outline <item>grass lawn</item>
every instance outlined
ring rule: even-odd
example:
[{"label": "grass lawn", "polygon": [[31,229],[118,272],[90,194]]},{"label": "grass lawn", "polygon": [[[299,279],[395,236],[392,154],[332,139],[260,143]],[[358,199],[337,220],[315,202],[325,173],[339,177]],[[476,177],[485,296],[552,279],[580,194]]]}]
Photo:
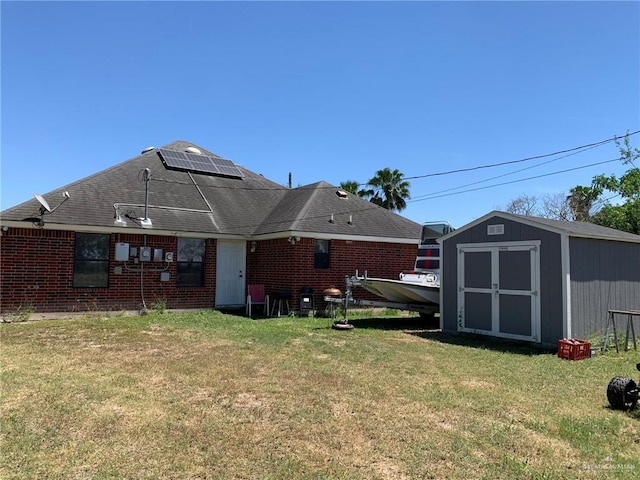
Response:
[{"label": "grass lawn", "polygon": [[638,351],[614,353],[574,362],[558,359],[555,354],[472,337],[453,337],[423,328],[420,317],[352,318],[353,331],[333,330],[329,319],[289,318],[254,320],[213,311],[198,313],[154,313],[143,317],[81,318],[0,325],[1,396],[0,411],[0,479],[539,479],[640,478],[640,413],[610,410],[606,398],[606,385],[614,375],[640,377],[634,366],[640,359]]}]

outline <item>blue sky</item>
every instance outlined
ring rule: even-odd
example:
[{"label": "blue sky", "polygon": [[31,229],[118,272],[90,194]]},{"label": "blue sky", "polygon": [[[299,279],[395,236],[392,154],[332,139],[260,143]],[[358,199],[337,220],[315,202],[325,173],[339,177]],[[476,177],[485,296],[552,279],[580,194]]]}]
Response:
[{"label": "blue sky", "polygon": [[458,228],[519,196],[565,193],[576,184],[588,185],[595,174],[622,174],[626,168],[617,161],[584,168],[583,166],[618,158],[618,149],[611,143],[566,157],[559,156],[446,175],[432,174],[518,160],[584,145],[640,130],[640,2],[20,2],[2,1],[1,101],[2,117],[1,209],[5,209],[136,156],[146,146],[161,146],[178,139],[190,141],[286,186],[291,171],[294,187],[324,180],[335,185],[347,179],[365,183],[381,168],[397,169],[410,178],[412,199],[401,214],[417,222],[447,220]]}]

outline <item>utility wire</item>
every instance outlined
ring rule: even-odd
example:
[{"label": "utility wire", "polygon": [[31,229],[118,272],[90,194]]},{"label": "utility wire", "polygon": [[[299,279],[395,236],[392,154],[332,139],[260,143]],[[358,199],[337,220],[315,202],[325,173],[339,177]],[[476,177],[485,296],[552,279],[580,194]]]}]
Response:
[{"label": "utility wire", "polygon": [[[477,166],[466,168],[428,174],[409,177],[403,177],[403,180],[408,180],[439,176],[465,172],[513,164],[520,163],[553,156],[580,150],[586,150],[616,141],[618,137],[614,136],[613,138],[608,139],[597,142],[547,154],[529,157],[521,159]],[[629,137],[640,133],[640,131],[636,131],[625,135]]]},{"label": "utility wire", "polygon": [[[604,164],[618,162],[621,158],[612,159],[539,175],[460,191],[455,191],[465,187],[482,183],[507,176],[560,160],[567,157],[572,156],[614,141],[619,137],[613,138],[548,154],[529,157],[523,159],[503,162],[467,168],[403,178],[404,179],[418,179],[464,172],[532,161],[536,159],[546,158],[566,153],[567,155],[501,175],[469,184],[441,191],[407,200],[407,203],[414,203],[419,201],[428,200],[450,196],[507,185],[560,174]],[[150,181],[192,185],[193,183],[176,181],[151,177]],[[209,185],[196,185],[202,188],[238,189],[237,185],[225,187]],[[379,208],[377,205],[373,204],[369,207],[358,209],[353,213]],[[261,190],[270,191],[279,190],[278,188],[268,188],[260,189],[239,187],[248,190]],[[638,134],[640,130],[626,134],[630,136]],[[281,190],[292,190],[283,186]],[[327,186],[326,188],[337,188],[334,186]],[[245,225],[250,228],[255,225]],[[280,220],[279,223],[288,220]]]},{"label": "utility wire", "polygon": [[423,197],[429,197],[433,195],[461,189],[500,178],[503,178],[518,173],[552,163],[561,159],[578,154],[590,149],[595,148],[595,146],[593,146],[581,151],[569,153],[566,155],[542,162],[535,165],[529,166],[500,175],[495,176],[473,182],[455,187],[450,188],[415,197],[412,197],[412,200],[417,200]]},{"label": "utility wire", "polygon": [[608,160],[563,170],[539,175],[516,180],[470,189],[459,192],[446,193],[439,195],[438,194],[426,195],[421,198],[407,201],[407,203],[433,199],[438,198],[475,191],[507,185],[521,182],[550,176],[568,172],[595,166],[619,161],[621,159],[617,158],[616,159]]},{"label": "utility wire", "polygon": [[[578,154],[605,144],[619,140],[620,136],[613,136],[615,137],[584,145],[547,154],[534,156],[521,159],[482,165],[471,167],[407,177],[402,177],[403,180],[410,180],[441,176],[478,170],[513,164],[521,163],[538,159],[551,157],[567,153],[566,155],[537,165],[542,165],[556,161],[569,156]],[[192,183],[156,178],[151,177],[151,181],[193,185]],[[203,188],[221,188],[238,189],[236,185],[227,187],[208,185],[198,185]],[[261,189],[240,187],[240,189],[245,189],[254,191],[259,190],[271,191],[278,190],[277,188],[268,188]],[[623,137],[630,137],[640,133],[640,130],[623,135]],[[282,185],[281,190],[289,190],[291,189]],[[361,183],[357,186],[365,186],[369,183]],[[325,188],[337,188],[334,186],[329,186]],[[523,170],[518,170],[511,173],[516,173]],[[306,187],[302,186],[297,188],[303,189]]]}]

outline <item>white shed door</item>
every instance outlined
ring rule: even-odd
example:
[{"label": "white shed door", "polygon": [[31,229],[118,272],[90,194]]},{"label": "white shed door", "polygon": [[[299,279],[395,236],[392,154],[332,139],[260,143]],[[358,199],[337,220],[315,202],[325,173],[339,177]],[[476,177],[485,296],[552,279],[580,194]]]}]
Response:
[{"label": "white shed door", "polygon": [[245,278],[246,246],[244,241],[218,240],[217,245],[216,276],[215,306],[242,306],[245,302]]},{"label": "white shed door", "polygon": [[540,341],[540,309],[539,286],[540,280],[539,241],[526,243],[516,242],[502,244],[458,245],[458,330],[468,332],[529,341]]}]

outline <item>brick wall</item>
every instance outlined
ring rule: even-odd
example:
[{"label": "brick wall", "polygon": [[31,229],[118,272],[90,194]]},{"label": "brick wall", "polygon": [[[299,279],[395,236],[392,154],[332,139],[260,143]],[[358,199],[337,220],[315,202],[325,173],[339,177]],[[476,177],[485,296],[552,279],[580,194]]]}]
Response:
[{"label": "brick wall", "polygon": [[[7,313],[26,308],[32,309],[36,312],[72,312],[137,310],[143,308],[143,299],[148,309],[157,303],[166,303],[167,308],[210,308],[214,307],[215,279],[215,240],[206,240],[205,287],[176,288],[176,263],[165,263],[147,262],[134,264],[132,259],[128,262],[114,262],[116,242],[127,242],[132,247],[139,247],[145,244],[145,236],[134,234],[112,234],[110,240],[109,288],[73,288],[73,266],[75,243],[75,232],[46,230],[36,230],[29,228],[9,228],[0,239],[0,312]],[[147,245],[167,251],[177,252],[177,237],[146,235]],[[161,282],[159,269],[166,268],[172,278],[167,282]],[[115,273],[116,265],[122,267],[122,274]],[[127,270],[125,264],[135,271]]]},{"label": "brick wall", "polygon": [[[257,241],[256,252],[247,252],[247,283],[265,284],[266,292],[272,294],[280,290],[289,291],[292,295],[291,309],[297,310],[299,306],[299,291],[304,285],[313,288],[316,307],[323,304],[323,291],[333,285],[344,292],[345,288],[345,276],[355,275],[356,269],[361,276],[367,271],[368,276],[394,279],[398,279],[401,271],[413,268],[417,252],[417,245],[337,240],[330,240],[330,269],[314,269],[315,240],[311,238],[303,238],[293,246],[285,239]],[[358,287],[353,292],[355,298],[373,300],[384,300]]]},{"label": "brick wall", "polygon": [[[114,261],[116,242],[126,242],[132,247],[149,246],[173,252],[176,261],[178,237],[115,233],[110,236],[109,288],[73,288],[73,266],[75,242],[75,232],[12,227],[0,237],[0,313],[10,313],[22,308],[32,308],[36,312],[72,312],[137,310],[143,307],[143,299],[149,309],[158,301],[171,309],[194,308],[213,308],[215,302],[216,266],[216,240],[206,240],[205,281],[203,287],[180,288],[176,286],[176,262],[170,263],[145,262],[142,275],[139,270],[141,264],[134,264],[132,259],[126,263],[133,272],[124,267],[124,263]],[[330,241],[330,269],[314,269],[314,239],[303,238],[294,246],[285,239],[258,241],[256,251],[251,252],[247,241],[246,283],[264,284],[269,295],[279,291],[288,291],[292,293],[291,309],[298,310],[298,289],[307,285],[314,290],[316,307],[323,305],[323,289],[333,286],[345,291],[345,276],[367,271],[369,276],[397,279],[400,271],[413,267],[418,245],[336,240]],[[382,300],[358,287],[353,296],[363,299]],[[161,283],[158,269],[166,268],[170,275],[170,281]],[[122,273],[114,273],[117,266],[122,266]]]}]

